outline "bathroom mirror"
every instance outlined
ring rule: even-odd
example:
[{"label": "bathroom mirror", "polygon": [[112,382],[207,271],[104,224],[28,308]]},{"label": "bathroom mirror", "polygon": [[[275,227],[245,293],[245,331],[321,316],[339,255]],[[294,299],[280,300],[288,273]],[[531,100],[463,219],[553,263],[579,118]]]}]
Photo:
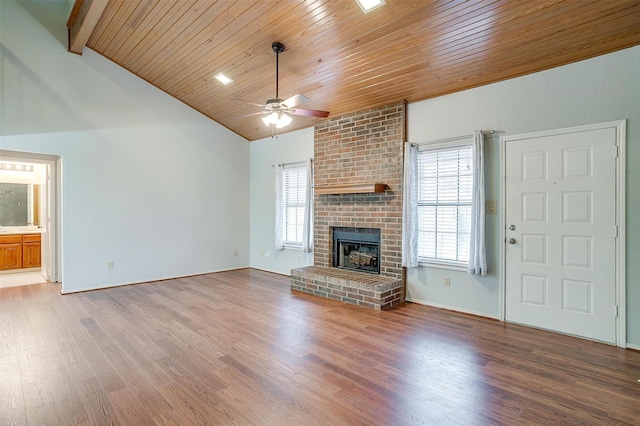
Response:
[{"label": "bathroom mirror", "polygon": [[8,183],[0,182],[0,226],[40,226],[40,191],[41,185],[37,184]]}]

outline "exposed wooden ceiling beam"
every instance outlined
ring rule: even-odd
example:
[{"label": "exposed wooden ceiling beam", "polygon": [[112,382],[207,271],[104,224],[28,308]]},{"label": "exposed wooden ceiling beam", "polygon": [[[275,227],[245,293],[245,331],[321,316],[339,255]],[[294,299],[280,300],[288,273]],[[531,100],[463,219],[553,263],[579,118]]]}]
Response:
[{"label": "exposed wooden ceiling beam", "polygon": [[70,52],[81,54],[83,49],[97,24],[103,12],[107,5],[108,0],[76,0],[74,6],[67,22],[68,32],[68,48]]}]

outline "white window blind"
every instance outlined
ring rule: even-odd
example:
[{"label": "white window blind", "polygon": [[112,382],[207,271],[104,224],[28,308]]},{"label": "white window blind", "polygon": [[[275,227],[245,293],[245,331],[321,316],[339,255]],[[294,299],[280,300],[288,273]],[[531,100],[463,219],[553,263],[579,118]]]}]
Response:
[{"label": "white window blind", "polygon": [[433,263],[442,263],[456,265],[464,265],[468,263],[470,234],[473,172],[472,151],[471,145],[467,145],[433,150],[423,150],[418,153],[418,256],[421,261]]},{"label": "white window blind", "polygon": [[284,244],[290,246],[300,246],[302,243],[303,234],[304,214],[306,198],[307,173],[306,167],[303,163],[302,165],[286,166],[283,171],[283,193],[284,201],[283,205],[284,237]]}]

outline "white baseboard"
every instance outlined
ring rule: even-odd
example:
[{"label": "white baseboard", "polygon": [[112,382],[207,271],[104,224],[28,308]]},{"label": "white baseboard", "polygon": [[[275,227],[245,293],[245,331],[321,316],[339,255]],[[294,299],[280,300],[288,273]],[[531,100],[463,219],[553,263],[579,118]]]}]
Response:
[{"label": "white baseboard", "polygon": [[406,301],[423,305],[443,309],[473,315],[487,318],[499,320],[499,316],[490,315],[485,313],[469,310],[461,309],[457,307],[454,307],[436,303],[425,301],[408,298],[405,298]]},{"label": "white baseboard", "polygon": [[91,287],[85,287],[71,291],[67,291],[61,290],[61,294],[71,294],[76,293],[110,288],[129,285],[141,284],[154,282],[175,279],[185,278],[189,277],[209,274],[214,273],[230,271],[244,269],[249,269],[249,266],[239,266],[241,267],[227,268],[221,269],[190,274],[187,275],[171,276],[147,279],[142,281],[136,281],[117,283],[107,285]]},{"label": "white baseboard", "polygon": [[283,273],[281,272],[268,269],[264,268],[260,268],[253,266],[251,266],[248,268],[275,274],[283,276],[290,277],[290,274]]},{"label": "white baseboard", "polygon": [[640,345],[635,345],[627,343],[626,346],[627,349],[634,349],[632,350],[640,351]]}]

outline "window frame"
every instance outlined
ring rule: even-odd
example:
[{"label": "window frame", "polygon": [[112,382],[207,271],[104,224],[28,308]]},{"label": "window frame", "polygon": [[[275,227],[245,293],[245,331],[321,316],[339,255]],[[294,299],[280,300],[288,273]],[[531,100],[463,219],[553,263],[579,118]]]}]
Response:
[{"label": "window frame", "polygon": [[[283,247],[286,249],[302,250],[302,244],[303,232],[301,228],[300,233],[300,241],[293,241],[287,240],[287,209],[289,206],[287,198],[287,173],[295,170],[303,179],[303,184],[298,183],[297,190],[298,195],[302,194],[303,198],[302,202],[298,197],[295,207],[303,209],[302,217],[304,217],[304,213],[306,198],[306,189],[307,169],[306,162],[297,162],[293,163],[287,163],[283,164],[282,177],[282,210],[281,215],[282,219]],[[300,224],[296,223],[297,226],[303,227],[304,218]]]},{"label": "window frame", "polygon": [[[426,152],[445,151],[451,151],[458,150],[462,148],[468,148],[470,152],[472,151],[473,141],[466,137],[447,140],[435,143],[427,143],[418,145],[418,159],[416,167],[419,167],[421,155]],[[468,267],[469,261],[458,261],[446,259],[434,258],[420,256],[420,244],[418,241],[418,249],[419,253],[418,262],[419,266],[462,271],[466,271]],[[419,195],[422,181],[418,170],[417,185]],[[454,203],[454,205],[461,205],[468,204],[471,211],[472,200],[471,199],[466,203]],[[426,204],[418,199],[416,208]],[[420,220],[418,220],[418,233],[420,229]],[[470,165],[473,167],[472,157]],[[438,205],[433,203],[429,205]],[[473,168],[471,172],[473,175]]]}]

